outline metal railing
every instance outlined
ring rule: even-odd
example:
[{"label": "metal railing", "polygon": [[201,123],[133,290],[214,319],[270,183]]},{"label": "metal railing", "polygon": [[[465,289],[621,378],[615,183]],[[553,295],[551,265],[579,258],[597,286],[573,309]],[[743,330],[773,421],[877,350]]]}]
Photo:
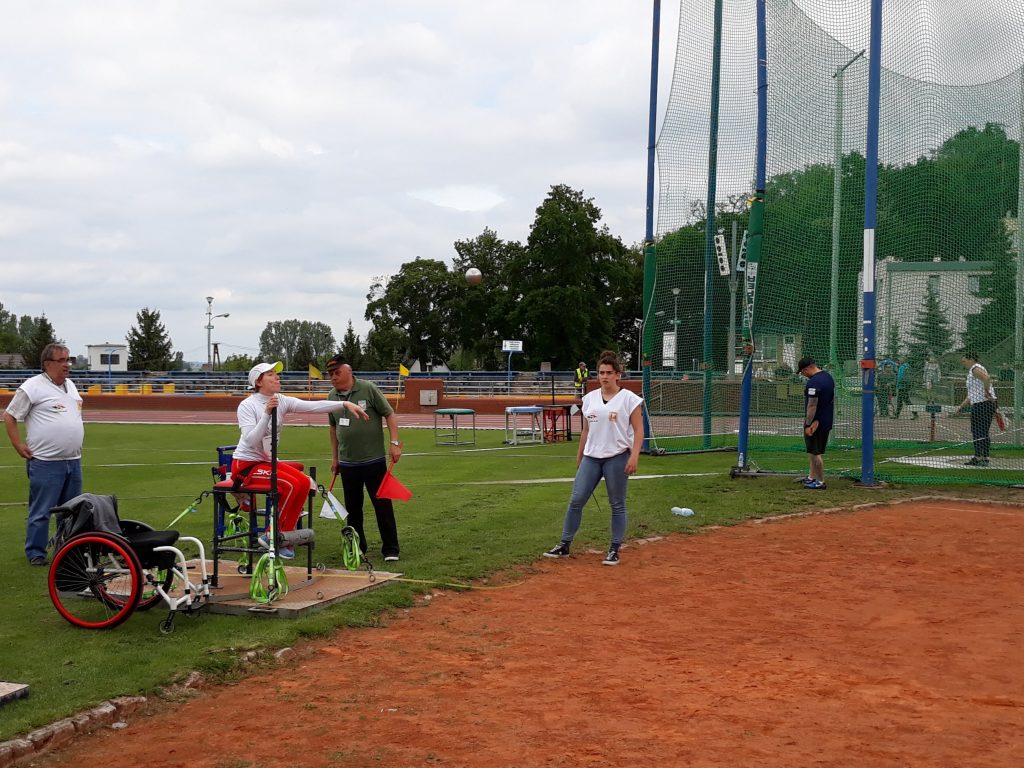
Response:
[{"label": "metal railing", "polygon": [[[244,396],[249,393],[246,373],[222,371],[184,371],[166,372],[73,370],[70,377],[81,393],[160,394],[189,395],[224,394]],[[511,377],[502,372],[472,372],[414,373],[408,379],[441,379],[446,396],[487,397],[498,396],[531,397],[539,400],[574,395],[572,372],[513,372]],[[325,396],[333,387],[328,379],[310,379],[306,372],[286,371],[281,374],[283,392],[296,395],[309,394]],[[403,379],[395,372],[357,372],[358,378],[374,382],[386,395],[396,395],[405,388]],[[39,372],[32,369],[0,369],[0,390],[14,391],[23,381]]]}]

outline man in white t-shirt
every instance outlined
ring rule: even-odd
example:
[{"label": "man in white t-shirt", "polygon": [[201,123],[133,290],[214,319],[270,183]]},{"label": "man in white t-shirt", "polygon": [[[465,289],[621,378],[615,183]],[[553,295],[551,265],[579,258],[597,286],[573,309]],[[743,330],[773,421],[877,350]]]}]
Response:
[{"label": "man in white t-shirt", "polygon": [[962,363],[968,371],[966,381],[966,396],[960,405],[960,409],[969,408],[974,455],[964,463],[968,466],[989,466],[991,442],[989,434],[997,408],[997,399],[991,378],[984,366],[980,364],[977,354],[967,350],[962,358]]},{"label": "man in white t-shirt", "polygon": [[[48,344],[41,354],[42,373],[32,377],[21,384],[4,413],[4,422],[10,442],[19,455],[25,459],[29,484],[29,497],[25,551],[29,564],[37,566],[47,566],[46,548],[49,535],[49,511],[82,493],[81,459],[84,430],[82,418],[82,400],[74,384],[69,378],[71,360],[68,347],[58,344]],[[25,421],[27,438],[23,441],[18,426],[19,421]]]}]

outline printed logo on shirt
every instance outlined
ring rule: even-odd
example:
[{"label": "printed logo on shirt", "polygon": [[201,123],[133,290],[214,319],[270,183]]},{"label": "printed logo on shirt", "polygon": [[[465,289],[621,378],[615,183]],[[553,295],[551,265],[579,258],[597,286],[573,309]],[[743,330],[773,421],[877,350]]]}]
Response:
[{"label": "printed logo on shirt", "polygon": [[808,388],[808,395],[811,396],[815,396],[816,394],[816,389],[814,388]]},{"label": "printed logo on shirt", "polygon": [[364,410],[366,410],[367,406],[367,401],[365,400],[361,400],[357,402],[358,406]]},{"label": "printed logo on shirt", "polygon": [[52,407],[53,411],[62,413],[68,411],[64,404],[60,403],[55,403]]},{"label": "printed logo on shirt", "polygon": [[586,415],[588,422],[595,422],[599,419],[598,418],[597,414],[591,413]]},{"label": "printed logo on shirt", "polygon": [[608,414],[609,416],[609,420],[612,422],[617,422],[618,418],[618,413],[616,412],[612,412]]}]

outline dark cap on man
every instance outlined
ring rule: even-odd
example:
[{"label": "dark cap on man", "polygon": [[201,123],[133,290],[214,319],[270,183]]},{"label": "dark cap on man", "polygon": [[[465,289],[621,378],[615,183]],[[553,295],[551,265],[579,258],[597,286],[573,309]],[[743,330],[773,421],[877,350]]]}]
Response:
[{"label": "dark cap on man", "polygon": [[800,372],[806,368],[810,366],[815,365],[815,361],[813,357],[808,356],[801,358],[797,364],[797,371]]},{"label": "dark cap on man", "polygon": [[326,364],[326,370],[328,373],[338,368],[347,363],[347,361],[344,355],[339,353],[329,359]]}]

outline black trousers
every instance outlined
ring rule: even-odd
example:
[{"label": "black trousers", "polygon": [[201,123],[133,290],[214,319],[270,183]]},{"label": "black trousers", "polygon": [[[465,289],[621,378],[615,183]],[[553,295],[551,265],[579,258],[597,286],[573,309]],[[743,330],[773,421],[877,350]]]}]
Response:
[{"label": "black trousers", "polygon": [[975,457],[980,458],[989,458],[991,441],[989,435],[996,408],[996,402],[991,400],[970,404],[970,421]]},{"label": "black trousers", "polygon": [[356,466],[339,466],[339,474],[343,485],[344,504],[349,514],[347,523],[353,527],[359,535],[361,551],[367,553],[367,539],[364,531],[363,492],[365,487],[373,506],[382,543],[382,555],[385,557],[400,554],[397,527],[392,500],[377,498],[376,492],[385,476],[387,467],[386,460],[382,458],[379,462]]},{"label": "black trousers", "polygon": [[909,389],[905,387],[897,387],[896,394],[896,403],[894,415],[895,417],[899,416],[904,406],[910,403]]}]

